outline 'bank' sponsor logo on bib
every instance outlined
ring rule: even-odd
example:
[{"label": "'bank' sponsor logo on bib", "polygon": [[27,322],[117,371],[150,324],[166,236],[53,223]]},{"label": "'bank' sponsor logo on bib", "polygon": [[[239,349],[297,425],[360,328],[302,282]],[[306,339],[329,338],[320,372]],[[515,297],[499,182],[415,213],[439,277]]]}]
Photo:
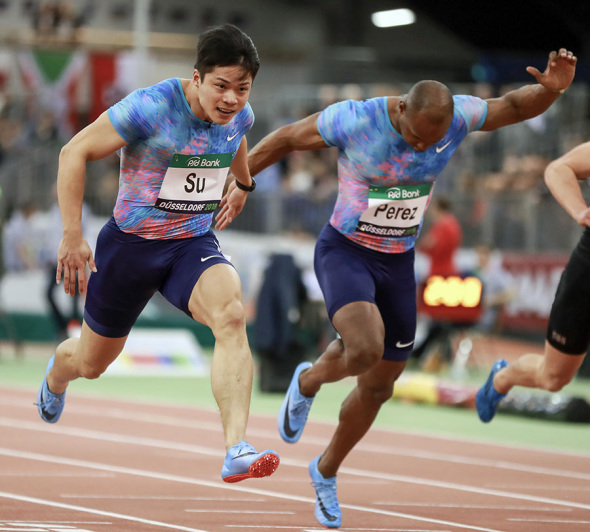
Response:
[{"label": "'bank' sponsor logo on bib", "polygon": [[196,156],[188,159],[187,163],[187,167],[220,167],[221,161],[219,158],[215,159],[206,159]]}]

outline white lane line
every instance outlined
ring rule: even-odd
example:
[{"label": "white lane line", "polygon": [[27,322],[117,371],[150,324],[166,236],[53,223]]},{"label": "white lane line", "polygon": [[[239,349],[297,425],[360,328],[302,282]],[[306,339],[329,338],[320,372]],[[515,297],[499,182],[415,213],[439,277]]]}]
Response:
[{"label": "white lane line", "polygon": [[503,497],[555,505],[590,510],[590,505],[586,504],[569,501],[529,495],[506,491],[493,490],[474,486],[459,484],[431,479],[421,478],[377,472],[373,471],[371,472],[364,470],[346,467],[342,467],[339,472],[360,476],[371,476],[377,478],[400,482],[440,488],[445,489],[451,489],[490,496]]},{"label": "white lane line", "polygon": [[[228,490],[245,492],[251,495],[253,494],[315,504],[315,498],[303,497],[274,491],[251,488],[251,484],[245,487],[238,486],[234,484],[224,484],[220,481],[214,482],[175,475],[165,474],[153,471],[143,470],[73,459],[38,453],[34,453],[0,447],[0,455],[24,459],[85,468],[108,471],[148,478]],[[438,524],[469,530],[474,530],[482,532],[501,532],[501,531],[449,521],[430,518],[403,513],[362,506],[346,504],[340,504],[341,508],[345,508],[362,512],[404,518],[412,520]],[[307,467],[307,463],[301,463],[301,467]]]},{"label": "white lane line", "polygon": [[[15,428],[19,429],[52,433],[122,443],[132,443],[136,445],[152,446],[163,449],[203,454],[210,456],[219,456],[219,450],[215,450],[190,444],[182,444],[147,438],[129,436],[65,426],[56,427],[36,422],[30,422],[0,417],[0,426]],[[512,463],[504,461],[497,461],[482,459],[469,459],[439,452],[435,458],[433,453],[423,453],[422,458],[435,459],[439,461],[452,461],[469,465],[488,467],[496,469],[509,469],[514,471],[554,476],[571,479],[590,480],[590,474],[574,471]],[[364,446],[360,444],[354,449],[368,451],[372,453],[383,452],[397,456],[396,448],[389,449],[379,446]],[[249,433],[255,435],[256,431],[248,429]],[[313,437],[306,440],[314,441]],[[271,437],[276,437],[274,431]],[[413,453],[416,458],[419,453]],[[318,444],[323,440],[317,439]],[[283,458],[282,463],[287,463]],[[401,450],[399,454],[404,454]]]},{"label": "white lane line", "polygon": [[[486,484],[485,486],[492,489],[517,489],[532,490],[547,489],[546,484],[545,486],[537,484],[535,485],[497,484]],[[551,490],[568,491],[586,491],[590,490],[590,486],[558,486],[551,484]]]},{"label": "white lane line", "polygon": [[[36,522],[32,521],[28,522],[15,521],[11,521],[4,524],[0,523],[0,531],[27,532],[93,532],[85,528],[84,529],[59,522]],[[86,525],[90,523],[83,523]],[[110,525],[112,523],[105,523]]]},{"label": "white lane line", "polygon": [[569,508],[548,508],[544,506],[535,507],[503,505],[479,505],[457,504],[439,504],[427,502],[423,503],[392,502],[388,501],[375,501],[373,504],[387,506],[421,507],[432,508],[446,508],[469,509],[511,510],[520,511],[549,512],[570,512],[573,510]]},{"label": "white lane line", "polygon": [[63,526],[74,525],[82,525],[86,526],[91,525],[112,525],[112,522],[108,521],[75,521],[63,520],[57,521],[47,520],[43,521],[27,520],[12,520],[6,521],[0,524],[9,525],[20,526],[24,524],[32,526],[42,526],[49,527],[59,525]]},{"label": "white lane line", "polygon": [[590,521],[586,520],[560,520],[538,519],[514,518],[509,519],[509,521],[525,522],[548,523],[552,523],[575,524],[590,524]]},{"label": "white lane line", "polygon": [[[191,422],[184,418],[161,415],[144,414],[136,412],[131,413],[120,407],[107,407],[104,403],[111,403],[116,405],[127,404],[149,408],[150,404],[158,408],[166,407],[175,410],[190,412],[191,416],[199,412],[204,412],[210,414],[218,414],[217,409],[169,402],[164,405],[160,402],[156,402],[143,399],[116,398],[95,394],[85,394],[79,393],[75,395],[82,400],[100,400],[102,408],[96,409],[87,406],[81,407],[72,404],[68,404],[68,411],[80,414],[123,419],[176,426],[201,430],[211,430],[218,431],[222,428],[220,422]],[[544,454],[568,456],[583,459],[590,459],[590,453],[579,452],[546,447],[532,447],[513,443],[509,444],[465,437],[459,438],[449,435],[434,434],[416,430],[394,430],[389,428],[374,426],[371,431],[384,433],[393,437],[397,435],[410,436],[416,436],[427,440],[442,441],[531,452]],[[13,392],[25,393],[28,397],[31,393],[30,389],[19,387],[3,386],[0,390],[0,403],[16,408],[24,408],[30,410],[30,404],[14,398]],[[276,432],[262,429],[254,429],[249,427],[248,432],[260,437],[276,436]],[[267,419],[276,422],[276,416],[251,413],[250,418]],[[324,448],[325,440],[306,436],[305,443],[317,443]],[[333,428],[333,423],[320,420],[313,420],[314,424]],[[362,448],[366,445],[366,450],[370,451],[376,446],[361,443],[355,449]],[[7,392],[11,395],[1,396],[2,392]]]},{"label": "white lane line", "polygon": [[[122,435],[118,434],[65,427],[55,427],[44,424],[31,422],[16,422],[12,420],[10,426],[18,427],[22,429],[45,432],[53,432],[57,434],[74,436],[112,442],[180,451],[196,454],[219,457],[220,450],[216,449],[149,438]],[[475,486],[423,478],[392,474],[346,467],[342,467],[339,472],[347,473],[356,477],[407,483],[461,491],[516,499],[585,509],[590,509],[590,505],[568,501],[484,488]],[[308,463],[303,461],[285,458],[281,460],[283,465],[288,465],[307,469]],[[4,424],[5,419],[0,417],[0,425]]]},{"label": "white lane line", "polygon": [[47,500],[10,493],[0,491],[0,498],[16,500],[33,504],[49,506],[54,508],[58,508],[82,512],[135,522],[176,530],[187,532],[208,532],[201,529],[190,528],[186,527],[142,518],[128,515],[94,509],[80,506],[61,503],[53,501]]},{"label": "white lane line", "polygon": [[20,526],[16,527],[8,527],[0,526],[0,531],[5,532],[93,532],[86,529],[81,529],[70,527],[64,527],[60,526],[58,527],[52,526],[51,528],[40,525],[33,528],[23,527]]},{"label": "white lane line", "polygon": [[155,500],[159,501],[163,500],[178,501],[211,502],[265,502],[268,500],[264,498],[244,498],[222,497],[179,497],[162,495],[150,496],[134,496],[112,495],[101,494],[89,495],[67,494],[60,494],[60,498],[83,499],[93,499],[140,500]]},{"label": "white lane line", "polygon": [[247,514],[270,515],[295,515],[297,512],[289,511],[274,511],[262,510],[258,511],[250,510],[227,510],[221,509],[217,510],[207,509],[185,509],[184,511],[188,513],[210,513],[233,514]]},{"label": "white lane line", "polygon": [[107,473],[74,473],[58,472],[54,473],[38,472],[26,472],[10,471],[8,472],[0,472],[0,477],[10,476],[11,477],[17,476],[18,477],[46,477],[73,478],[79,477],[88,478],[111,478],[115,475]]},{"label": "white lane line", "polygon": [[501,460],[492,460],[481,458],[473,458],[447,453],[443,453],[417,450],[395,447],[389,447],[373,445],[360,445],[354,449],[359,449],[367,452],[384,454],[394,456],[402,456],[427,460],[438,461],[463,465],[471,465],[479,467],[485,467],[545,475],[562,476],[583,480],[590,480],[590,474],[577,471],[565,470],[539,466],[534,466]]},{"label": "white lane line", "polygon": [[[358,528],[347,527],[338,529],[341,531],[374,532],[452,532],[448,529],[441,530],[437,529],[393,528]],[[224,525],[228,528],[252,528],[256,529],[289,530],[295,530],[305,532],[310,532],[325,531],[326,527],[318,528],[302,528],[298,526],[286,525],[281,526],[265,525],[241,525]]]}]

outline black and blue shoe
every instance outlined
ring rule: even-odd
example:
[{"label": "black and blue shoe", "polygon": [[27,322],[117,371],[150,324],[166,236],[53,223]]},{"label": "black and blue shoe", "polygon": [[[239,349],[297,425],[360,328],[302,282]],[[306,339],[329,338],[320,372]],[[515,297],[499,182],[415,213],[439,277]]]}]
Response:
[{"label": "black and blue shoe", "polygon": [[341,512],[337,497],[336,476],[328,478],[324,478],[318,469],[318,463],[321,455],[312,460],[309,465],[308,470],[312,481],[311,485],[315,488],[316,494],[315,516],[319,523],[328,528],[337,528],[341,526]]},{"label": "black and blue shoe", "polygon": [[59,394],[52,393],[48,388],[47,379],[47,375],[52,368],[54,363],[55,355],[51,357],[48,363],[43,381],[37,395],[37,405],[40,416],[46,423],[56,423],[59,419],[64,408],[66,392]]},{"label": "black and blue shoe", "polygon": [[278,430],[283,440],[289,443],[294,443],[298,441],[304,429],[314,397],[307,397],[301,394],[299,386],[299,377],[302,371],[312,366],[311,362],[302,362],[296,368],[282,404],[280,410],[278,418]]}]

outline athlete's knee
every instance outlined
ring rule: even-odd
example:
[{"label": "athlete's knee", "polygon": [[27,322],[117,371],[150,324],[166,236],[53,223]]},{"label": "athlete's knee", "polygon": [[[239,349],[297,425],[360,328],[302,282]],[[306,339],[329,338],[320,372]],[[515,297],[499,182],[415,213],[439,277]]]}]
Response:
[{"label": "athlete's knee", "polygon": [[382,359],[384,350],[384,344],[382,340],[378,340],[373,338],[364,337],[356,340],[345,345],[345,354],[347,367],[350,375],[359,375],[369,370]]},{"label": "athlete's knee", "polygon": [[245,330],[246,324],[245,312],[242,304],[239,299],[233,299],[230,303],[225,305],[216,311],[211,312],[211,316],[212,322],[211,327],[214,333],[225,333],[238,330]]},{"label": "athlete's knee", "polygon": [[84,360],[79,363],[79,372],[80,376],[86,379],[93,380],[99,378],[106,370],[108,366],[104,366],[96,361],[90,360],[91,361]]},{"label": "athlete's knee", "polygon": [[571,382],[572,378],[571,376],[560,372],[544,372],[540,378],[540,384],[539,382],[541,388],[550,392],[558,392],[562,390],[562,388]]},{"label": "athlete's knee", "polygon": [[370,385],[361,387],[361,393],[364,400],[369,402],[373,405],[379,406],[391,399],[393,394],[393,390],[394,386],[392,381],[392,383],[382,383],[378,385]]}]

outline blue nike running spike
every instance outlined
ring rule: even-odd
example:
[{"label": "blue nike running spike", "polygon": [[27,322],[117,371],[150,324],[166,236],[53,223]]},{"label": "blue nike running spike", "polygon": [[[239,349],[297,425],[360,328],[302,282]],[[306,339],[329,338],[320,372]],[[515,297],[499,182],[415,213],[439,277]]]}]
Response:
[{"label": "blue nike running spike", "polygon": [[280,410],[278,418],[278,429],[281,436],[284,441],[290,443],[294,443],[298,441],[305,426],[314,397],[306,397],[301,394],[298,380],[302,371],[312,366],[311,362],[302,362],[296,368]]},{"label": "blue nike running spike", "polygon": [[39,414],[43,420],[49,423],[56,423],[59,419],[64,408],[66,391],[61,394],[54,394],[49,390],[47,382],[47,375],[54,365],[55,355],[50,358],[48,363],[42,384],[37,395],[37,405]]},{"label": "blue nike running spike", "polygon": [[312,460],[308,468],[312,481],[311,485],[315,488],[316,494],[315,516],[319,523],[328,528],[338,528],[341,524],[341,512],[337,498],[336,477],[324,478],[318,470],[318,463],[321,455]]}]

